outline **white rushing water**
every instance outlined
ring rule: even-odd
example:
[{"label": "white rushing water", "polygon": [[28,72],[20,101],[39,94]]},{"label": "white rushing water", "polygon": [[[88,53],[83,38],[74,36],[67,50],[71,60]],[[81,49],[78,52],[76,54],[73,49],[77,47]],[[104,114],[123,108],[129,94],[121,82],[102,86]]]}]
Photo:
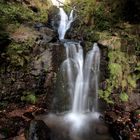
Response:
[{"label": "white rushing water", "polygon": [[74,18],[73,17],[73,10],[71,10],[69,17],[65,12],[63,8],[59,8],[60,12],[59,11],[60,18],[60,22],[58,30],[59,38],[60,40],[64,39],[65,35],[67,31],[70,27],[72,22],[73,22]]},{"label": "white rushing water", "polygon": [[[67,69],[65,70],[67,73],[68,81],[70,94],[72,99],[72,112],[75,113],[83,113],[94,110],[95,111],[97,111],[97,107],[98,101],[97,103],[98,97],[98,77],[99,73],[100,57],[100,52],[98,47],[96,43],[93,46],[92,50],[89,51],[86,56],[85,61],[84,59],[83,50],[82,46],[78,43],[77,44],[69,43],[69,42],[64,44],[66,48],[66,53],[67,57],[62,66],[63,68],[61,69]],[[93,103],[89,103],[92,102],[89,100],[91,100],[89,96],[94,97]],[[91,94],[91,88],[93,88],[94,86],[94,93]],[[93,104],[93,106],[91,109],[91,104]]]},{"label": "white rushing water", "polygon": [[[100,51],[96,42],[93,46],[92,48],[87,54],[85,58],[84,59],[83,49],[80,43],[76,42],[68,41],[70,42],[65,42],[64,45],[66,49],[66,55],[67,57],[65,61],[63,62],[62,67],[62,73],[64,73],[64,77],[66,76],[68,77],[63,79],[67,79],[68,86],[68,91],[71,98],[71,112],[75,117],[76,115],[74,114],[79,114],[89,112],[97,112],[98,108],[98,79],[99,75],[100,57]],[[73,14],[74,11],[72,9],[69,15],[70,16],[68,16],[62,7],[65,2],[65,0],[52,0],[52,3],[59,8],[60,21],[58,29],[59,39],[62,40],[65,38],[65,35],[67,31],[70,27],[72,22],[74,21]],[[73,115],[69,115],[72,116],[74,116]]]},{"label": "white rushing water", "polygon": [[58,29],[59,38],[60,40],[64,39],[65,35],[67,31],[70,27],[72,22],[74,21],[73,14],[74,11],[72,9],[69,15],[68,16],[62,7],[64,6],[65,2],[65,0],[52,0],[53,5],[57,6],[59,9],[60,23]]},{"label": "white rushing water", "polygon": [[[64,79],[66,79],[65,84],[67,84],[67,89],[71,99],[71,109],[63,116],[62,117],[64,122],[60,125],[64,125],[64,127],[68,127],[67,124],[69,125],[70,129],[71,136],[75,137],[71,139],[73,140],[78,140],[74,138],[77,137],[77,132],[82,132],[82,128],[85,131],[87,125],[91,120],[95,122],[99,118],[98,107],[98,80],[99,76],[100,58],[100,51],[98,46],[97,43],[94,43],[92,48],[84,57],[83,49],[79,42],[66,41],[64,44],[66,51],[66,59],[63,63],[61,68]],[[70,27],[74,19],[73,16],[73,9],[70,13],[69,16],[67,15],[62,7],[58,7],[62,4],[57,1],[51,1],[60,9],[59,13],[60,17],[60,22],[58,30],[59,38],[61,40],[63,40],[67,31]],[[48,119],[49,123],[52,117],[52,116]],[[54,114],[55,120],[57,120],[57,118]],[[58,118],[61,119],[60,115]]]}]

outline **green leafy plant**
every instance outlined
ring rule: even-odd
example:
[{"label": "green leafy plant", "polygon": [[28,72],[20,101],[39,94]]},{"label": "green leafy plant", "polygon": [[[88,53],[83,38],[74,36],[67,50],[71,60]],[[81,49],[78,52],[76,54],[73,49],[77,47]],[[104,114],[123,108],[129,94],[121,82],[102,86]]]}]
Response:
[{"label": "green leafy plant", "polygon": [[113,78],[121,78],[122,76],[122,66],[120,64],[116,63],[110,63],[109,65],[110,73]]},{"label": "green leafy plant", "polygon": [[48,17],[48,15],[47,10],[43,9],[40,7],[38,8],[40,8],[38,12],[36,13],[31,10],[31,9],[26,6],[19,3],[0,3],[0,13],[2,13],[0,21],[1,23],[1,21],[7,24],[8,23],[21,23],[27,21],[31,21],[29,22],[34,21],[43,22],[47,21]]},{"label": "green leafy plant", "polygon": [[132,88],[136,88],[136,79],[131,76],[128,76],[127,79],[128,83]]},{"label": "green leafy plant", "polygon": [[119,96],[122,102],[127,102],[129,98],[129,96],[124,92],[119,95],[121,96]]},{"label": "green leafy plant", "polygon": [[28,95],[26,95],[21,97],[21,100],[24,101],[34,104],[37,102],[37,97],[35,96],[36,95],[30,92],[25,93]]},{"label": "green leafy plant", "polygon": [[110,96],[111,92],[111,88],[110,87],[106,90],[105,91],[101,90],[97,91],[99,92],[99,98],[103,99],[104,100],[108,103],[110,104],[114,104],[115,103],[111,100]]}]

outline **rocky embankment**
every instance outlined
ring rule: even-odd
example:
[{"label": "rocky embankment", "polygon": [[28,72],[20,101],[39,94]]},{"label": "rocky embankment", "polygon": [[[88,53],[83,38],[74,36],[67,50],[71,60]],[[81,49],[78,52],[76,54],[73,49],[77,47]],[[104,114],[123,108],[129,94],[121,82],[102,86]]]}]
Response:
[{"label": "rocky embankment", "polygon": [[[13,136],[20,135],[15,139],[25,139],[24,134],[24,130],[28,125],[30,121],[34,118],[34,115],[39,114],[45,112],[49,112],[51,105],[54,87],[54,83],[56,78],[56,74],[60,64],[63,59],[63,47],[59,42],[57,38],[57,34],[54,29],[50,25],[47,14],[43,14],[42,9],[44,13],[49,8],[48,3],[36,1],[27,1],[6,1],[0,2],[0,6],[4,8],[1,11],[5,14],[1,17],[4,19],[0,19],[0,23],[2,30],[3,34],[0,34],[1,45],[0,56],[1,67],[0,70],[0,87],[1,91],[0,98],[0,139],[14,139]],[[18,16],[13,19],[8,20],[9,16]],[[39,17],[41,13],[43,18]],[[8,21],[7,25],[3,23]],[[23,10],[21,15],[20,9]],[[50,13],[49,17],[50,16],[54,13]],[[11,12],[7,12],[9,9]]]}]

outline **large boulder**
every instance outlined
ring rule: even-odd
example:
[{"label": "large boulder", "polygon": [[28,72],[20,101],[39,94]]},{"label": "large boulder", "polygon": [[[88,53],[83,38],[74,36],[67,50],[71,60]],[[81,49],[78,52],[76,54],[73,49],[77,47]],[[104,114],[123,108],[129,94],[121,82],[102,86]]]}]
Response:
[{"label": "large boulder", "polygon": [[30,122],[29,128],[26,133],[26,139],[29,140],[51,140],[51,131],[45,123],[41,120],[34,120]]}]

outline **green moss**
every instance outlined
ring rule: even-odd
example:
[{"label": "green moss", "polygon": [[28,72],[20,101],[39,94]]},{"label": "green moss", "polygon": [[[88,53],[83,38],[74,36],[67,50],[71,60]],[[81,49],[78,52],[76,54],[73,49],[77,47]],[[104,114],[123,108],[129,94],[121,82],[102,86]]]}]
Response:
[{"label": "green moss", "polygon": [[[124,102],[127,102],[129,97],[128,95],[132,93],[133,89],[137,88],[136,87],[136,83],[137,77],[136,75],[131,73],[132,69],[131,66],[132,68],[131,64],[135,64],[137,62],[134,55],[131,56],[125,53],[120,51],[121,50],[110,50],[108,54],[109,59],[109,63],[108,68],[110,72],[110,74],[109,79],[106,80],[107,86],[107,88],[99,94],[99,96],[108,102],[108,100],[111,100],[111,93],[114,93],[114,89],[116,92],[116,94],[120,94],[120,100]],[[119,93],[117,92],[118,90],[119,92]]]},{"label": "green moss", "polygon": [[102,91],[104,90],[99,90],[99,97],[103,99],[108,103],[110,104],[114,104],[115,103],[111,100],[110,96],[111,92],[111,88],[106,89],[108,90]]},{"label": "green moss", "polygon": [[110,73],[113,79],[114,78],[121,78],[122,76],[122,66],[120,64],[116,63],[110,63],[109,66]]},{"label": "green moss", "polygon": [[132,76],[129,75],[127,78],[128,83],[132,88],[136,88],[136,78]]},{"label": "green moss", "polygon": [[47,11],[43,9],[39,9],[38,13],[34,12],[26,6],[22,4],[18,3],[0,3],[0,13],[2,13],[1,16],[0,20],[0,24],[4,24],[5,26],[9,24],[10,23],[19,24],[17,23],[30,22],[43,22],[47,21],[48,15]]},{"label": "green moss", "polygon": [[127,79],[123,79],[121,83],[122,89],[125,89],[127,86]]},{"label": "green moss", "polygon": [[102,1],[103,2],[98,2],[100,3],[96,4],[94,15],[95,19],[95,28],[99,30],[100,31],[109,30],[107,29],[111,28],[112,24],[111,19],[111,13],[109,11],[108,7],[106,7],[106,4]]},{"label": "green moss", "polygon": [[135,69],[135,70],[140,71],[140,61],[139,61],[136,66]]},{"label": "green moss", "polygon": [[129,98],[129,95],[128,97],[127,93],[124,92],[119,95],[121,96],[119,96],[122,102],[127,102]]},{"label": "green moss", "polygon": [[31,50],[31,46],[32,46],[29,42],[23,43],[19,43],[21,44],[14,42],[13,42],[8,46],[7,51],[6,53],[8,57],[7,58],[7,59],[10,63],[10,65],[16,67],[16,66],[20,66],[22,67],[30,60],[30,56],[29,55]]},{"label": "green moss", "polygon": [[25,95],[21,97],[21,101],[25,101],[29,103],[35,104],[37,102],[37,98],[33,92],[24,92],[23,94]]}]

